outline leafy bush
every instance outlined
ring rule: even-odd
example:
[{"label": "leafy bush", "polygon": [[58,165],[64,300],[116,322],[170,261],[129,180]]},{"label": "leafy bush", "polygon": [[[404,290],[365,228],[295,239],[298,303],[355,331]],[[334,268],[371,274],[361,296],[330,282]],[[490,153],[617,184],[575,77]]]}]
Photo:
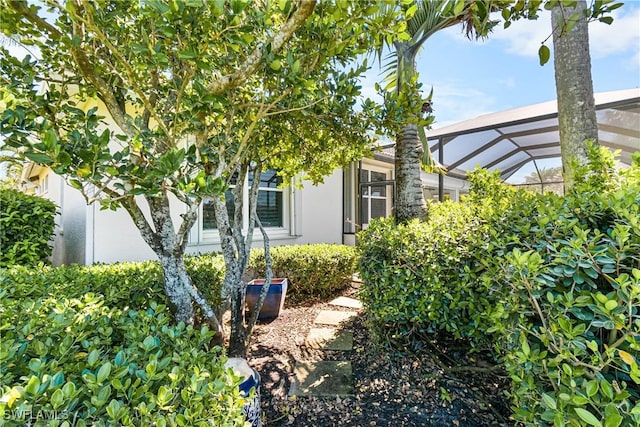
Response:
[{"label": "leafy bush", "polygon": [[591,166],[576,168],[576,188],[569,196],[538,207],[542,213],[534,239],[530,239],[532,248],[515,249],[506,256],[506,279],[510,282],[514,298],[530,316],[504,330],[497,324],[495,330],[507,333],[508,341],[504,361],[514,383],[512,393],[516,418],[531,424],[618,426],[640,424],[640,372],[638,365],[640,346],[640,178],[640,154],[636,155],[635,163],[631,169],[618,175],[613,168],[613,158],[609,152],[591,149]]},{"label": "leafy bush", "polygon": [[[173,324],[171,313],[163,303],[160,269],[155,262],[107,266],[44,268],[31,272],[23,267],[2,271],[0,285],[0,299],[2,310],[0,350],[0,382],[2,389],[0,416],[9,425],[22,425],[39,420],[35,425],[190,425],[243,425],[242,400],[238,393],[239,378],[223,369],[225,359],[220,348],[208,348],[214,334],[206,328],[198,329]],[[191,260],[190,267],[203,273],[202,260]]]},{"label": "leafy bush", "polygon": [[[352,247],[341,245],[319,244],[307,245],[277,246],[271,248],[272,266],[274,277],[288,277],[289,284],[286,300],[291,303],[303,303],[332,296],[348,287],[356,270],[356,263],[357,259],[356,250]],[[252,250],[248,269],[253,278],[264,278],[266,274],[265,266],[264,251],[258,247]]]},{"label": "leafy bush", "polygon": [[49,244],[54,232],[54,217],[56,213],[56,207],[51,201],[35,196],[28,195],[12,189],[0,189],[0,267],[16,265],[35,265],[41,262],[46,262],[51,253],[52,248]]},{"label": "leafy bush", "polygon": [[[170,305],[163,288],[164,281],[160,264],[152,261],[144,262],[127,262],[105,265],[80,266],[76,265],[57,267],[40,266],[36,269],[18,266],[0,273],[0,287],[7,292],[8,297],[17,299],[30,298],[34,295],[44,294],[48,288],[70,298],[78,298],[89,292],[104,295],[106,304],[121,307],[129,307],[135,309],[146,309],[150,301],[156,301],[165,305]],[[185,264],[188,272],[194,283],[214,307],[219,305],[222,281],[224,270],[224,263],[219,255],[201,255],[196,257],[185,257]]]},{"label": "leafy bush", "polygon": [[472,302],[481,303],[476,297],[477,289],[460,279],[464,267],[474,255],[471,251],[474,239],[480,233],[481,225],[476,219],[470,206],[447,202],[431,207],[431,222],[414,221],[404,225],[396,226],[391,218],[374,222],[364,231],[359,234],[361,256],[359,267],[365,285],[362,289],[361,297],[372,319],[387,340],[399,334],[410,337],[415,333],[447,330],[459,338],[467,336],[476,329],[467,312],[467,308],[477,310],[476,306],[469,306]]},{"label": "leafy bush", "polygon": [[634,165],[628,171],[616,172],[610,153],[591,148],[591,167],[576,168],[575,191],[563,198],[553,195],[535,195],[499,184],[499,175],[477,170],[471,177],[472,193],[465,204],[445,204],[434,207],[428,222],[396,227],[391,222],[377,222],[360,234],[360,267],[365,283],[362,295],[366,308],[384,334],[410,335],[417,330],[447,330],[459,337],[469,337],[476,346],[492,342],[513,380],[514,418],[529,425],[640,425],[640,372],[637,365],[640,346],[640,156],[636,154]]}]

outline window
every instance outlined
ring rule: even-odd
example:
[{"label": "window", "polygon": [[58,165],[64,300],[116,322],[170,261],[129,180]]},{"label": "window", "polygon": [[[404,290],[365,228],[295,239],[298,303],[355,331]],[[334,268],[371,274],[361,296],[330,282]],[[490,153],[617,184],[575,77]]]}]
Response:
[{"label": "window", "polygon": [[[284,227],[284,221],[283,190],[277,187],[282,184],[282,180],[273,169],[261,174],[261,179],[258,194],[256,210],[257,215],[264,227]],[[253,174],[249,173],[248,186],[251,187],[253,180]]]},{"label": "window", "polygon": [[367,225],[372,219],[387,217],[389,214],[391,205],[392,187],[389,183],[384,183],[379,185],[375,185],[376,182],[388,181],[390,172],[377,170],[361,169],[360,174],[361,200],[360,206],[361,208],[361,222],[363,226]]},{"label": "window", "polygon": [[[278,177],[276,171],[271,170],[261,173],[260,185],[258,193],[256,211],[257,215],[264,227],[279,228],[284,227],[284,190],[277,187],[282,183],[282,179]],[[212,231],[217,229],[214,205],[212,199],[205,199],[202,205],[202,231]],[[231,218],[235,213],[235,205],[231,191],[227,191],[225,195],[227,210]],[[252,184],[254,175],[250,172],[246,186],[248,189]],[[248,219],[248,200],[245,200],[245,210],[244,217]]]}]

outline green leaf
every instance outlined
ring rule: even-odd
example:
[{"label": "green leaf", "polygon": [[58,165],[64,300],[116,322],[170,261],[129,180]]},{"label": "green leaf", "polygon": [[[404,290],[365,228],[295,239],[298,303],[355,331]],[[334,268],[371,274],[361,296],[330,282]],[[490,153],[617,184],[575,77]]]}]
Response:
[{"label": "green leaf", "polygon": [[543,393],[542,396],[543,402],[544,400],[545,405],[551,409],[555,410],[557,407],[556,400],[550,395],[546,393]]},{"label": "green leaf", "polygon": [[36,376],[32,376],[29,380],[25,389],[26,392],[33,395],[36,395],[41,383],[39,378]]},{"label": "green leaf", "polygon": [[545,45],[541,45],[538,52],[540,64],[542,66],[546,64],[549,61],[550,57],[550,49]]},{"label": "green leaf", "polygon": [[111,370],[111,364],[112,363],[108,362],[103,365],[100,368],[97,375],[97,380],[98,382],[102,382],[109,377]]},{"label": "green leaf", "polygon": [[584,421],[590,425],[594,426],[595,427],[602,427],[601,423],[592,413],[585,409],[581,408],[575,408],[575,411],[578,416]]},{"label": "green leaf", "polygon": [[270,63],[270,68],[275,71],[276,71],[280,70],[281,66],[281,62],[278,58]]},{"label": "green leaf", "polygon": [[605,420],[604,427],[618,427],[622,424],[623,418],[619,413],[617,408],[614,403],[609,403],[605,408]]},{"label": "green leaf", "polygon": [[43,153],[30,152],[26,152],[25,151],[24,156],[35,163],[39,164],[48,165],[54,162],[53,161],[48,155]]},{"label": "green leaf", "polygon": [[63,404],[65,399],[63,391],[61,389],[57,389],[51,396],[50,401],[54,409],[58,408]]},{"label": "green leaf", "polygon": [[91,367],[95,366],[100,356],[100,353],[96,350],[92,350],[89,354],[87,360],[87,364]]}]

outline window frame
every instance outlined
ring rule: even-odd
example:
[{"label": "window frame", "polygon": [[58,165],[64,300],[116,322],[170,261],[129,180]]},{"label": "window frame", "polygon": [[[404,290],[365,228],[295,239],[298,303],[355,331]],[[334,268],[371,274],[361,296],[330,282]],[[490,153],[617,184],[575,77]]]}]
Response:
[{"label": "window frame", "polygon": [[[391,215],[393,204],[393,186],[387,184],[378,186],[385,186],[385,196],[377,196],[372,194],[371,188],[376,186],[375,181],[371,181],[370,182],[372,173],[383,173],[386,181],[393,180],[393,169],[379,166],[367,163],[363,163],[359,169],[359,174],[366,170],[368,182],[361,182],[361,176],[358,177],[360,188],[359,192],[360,202],[360,220],[362,228],[366,228],[369,224],[371,220],[371,200],[385,200],[385,218]],[[367,217],[364,216],[364,208],[365,202],[367,209]],[[367,189],[367,194],[365,194],[365,189]]]},{"label": "window frame", "polygon": [[[289,214],[290,209],[289,190],[290,186],[279,188],[264,187],[260,186],[257,192],[265,191],[274,192],[278,192],[282,194],[282,203],[281,210],[282,226],[265,226],[265,229],[269,231],[269,239],[289,238],[290,221]],[[196,245],[201,244],[216,244],[220,242],[220,236],[217,228],[204,228],[203,213],[205,200],[199,205],[198,218],[198,225],[197,229],[198,235],[193,238],[192,244]],[[249,224],[249,193],[249,178],[247,173],[243,183],[245,190],[243,193],[243,220],[242,229],[247,232]],[[262,236],[257,226],[254,229],[254,239],[261,239]],[[235,185],[230,185],[230,188],[235,188]]]}]

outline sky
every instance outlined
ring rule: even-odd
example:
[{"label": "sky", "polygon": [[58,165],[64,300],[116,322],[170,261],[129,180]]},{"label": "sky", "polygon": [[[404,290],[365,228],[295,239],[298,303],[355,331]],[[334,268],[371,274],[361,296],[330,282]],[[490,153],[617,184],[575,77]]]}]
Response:
[{"label": "sky", "polygon": [[[546,65],[540,66],[538,56],[538,47],[551,33],[550,13],[545,11],[537,21],[518,21],[505,30],[501,24],[484,40],[469,40],[462,34],[460,26],[452,27],[437,33],[425,42],[417,60],[417,64],[421,82],[426,94],[433,87],[434,129],[481,115],[553,100],[556,98],[553,64],[553,55]],[[630,0],[612,13],[614,20],[611,25],[595,21],[589,25],[590,46],[594,92],[602,92],[640,87],[640,0]],[[374,83],[383,79],[376,59],[371,69],[362,81],[364,95],[372,98],[376,96]],[[545,44],[552,49],[552,39]]]}]

